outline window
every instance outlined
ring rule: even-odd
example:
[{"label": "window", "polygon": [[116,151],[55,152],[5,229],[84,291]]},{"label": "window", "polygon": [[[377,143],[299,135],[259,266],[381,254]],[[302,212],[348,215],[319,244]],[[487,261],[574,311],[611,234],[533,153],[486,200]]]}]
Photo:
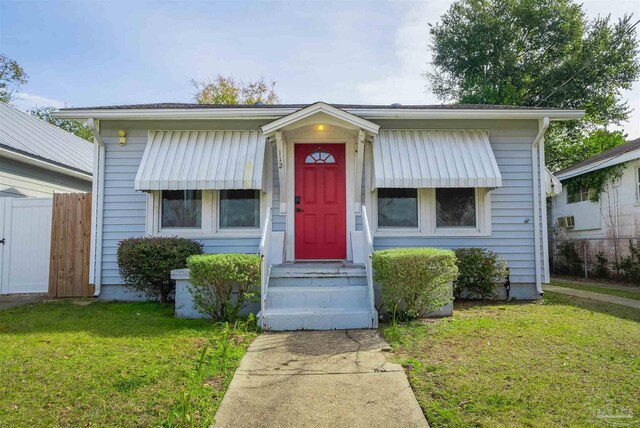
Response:
[{"label": "window", "polygon": [[307,164],[322,163],[331,164],[335,164],[335,158],[329,153],[319,150],[312,153],[306,157],[305,162]]},{"label": "window", "polygon": [[380,188],[378,191],[378,227],[395,227],[418,228],[418,204],[417,189],[389,188]]},{"label": "window", "polygon": [[260,228],[260,196],[258,190],[220,190],[219,217],[220,219],[219,224],[220,229],[231,228]]},{"label": "window", "polygon": [[567,191],[567,203],[569,204],[587,201],[593,198],[594,194],[593,190],[583,186],[573,186],[569,185]]},{"label": "window", "polygon": [[476,227],[476,197],[474,188],[438,188],[436,191],[436,227]]},{"label": "window", "polygon": [[171,190],[167,191],[162,191],[161,214],[161,228],[187,228],[198,229],[202,227],[202,194],[200,190]]},{"label": "window", "polygon": [[640,168],[638,168],[637,171],[637,180],[636,184],[637,190],[637,198],[640,202]]}]

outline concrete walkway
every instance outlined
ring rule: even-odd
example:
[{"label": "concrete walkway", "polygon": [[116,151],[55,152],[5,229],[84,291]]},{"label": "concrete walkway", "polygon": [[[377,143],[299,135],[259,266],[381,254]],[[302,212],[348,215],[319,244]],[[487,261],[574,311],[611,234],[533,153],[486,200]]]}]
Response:
[{"label": "concrete walkway", "polygon": [[583,298],[593,300],[626,306],[638,309],[640,309],[640,300],[636,300],[628,298],[620,297],[576,289],[549,285],[545,285],[542,290],[546,291]]},{"label": "concrete walkway", "polygon": [[42,301],[46,300],[48,296],[41,294],[30,294],[26,295],[0,295],[0,310],[21,306]]},{"label": "concrete walkway", "polygon": [[228,428],[239,427],[429,427],[400,365],[387,362],[385,356],[388,345],[379,336],[377,330],[343,330],[339,331],[318,331],[267,333],[260,336],[253,342],[238,369],[216,415],[216,426]]}]

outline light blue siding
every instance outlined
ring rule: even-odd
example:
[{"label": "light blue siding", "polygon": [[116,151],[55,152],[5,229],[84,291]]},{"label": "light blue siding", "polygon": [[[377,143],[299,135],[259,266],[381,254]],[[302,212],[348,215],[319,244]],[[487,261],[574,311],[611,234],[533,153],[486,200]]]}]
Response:
[{"label": "light blue siding", "polygon": [[[503,186],[494,190],[491,197],[492,233],[491,237],[376,237],[373,245],[377,249],[399,247],[421,247],[430,246],[446,248],[471,247],[481,247],[490,249],[505,257],[511,270],[512,283],[530,284],[535,283],[531,145],[537,132],[537,121],[393,121],[378,121],[381,126],[391,128],[468,128],[489,129],[489,137],[503,180]],[[104,196],[104,215],[102,249],[102,285],[117,285],[122,283],[118,273],[116,254],[118,242],[129,237],[144,236],[146,215],[146,193],[134,191],[134,180],[146,143],[148,129],[257,129],[261,123],[253,121],[221,121],[204,125],[198,122],[132,122],[104,123],[102,132],[106,146]],[[259,238],[217,239],[203,239],[206,253],[235,252],[256,253],[259,243]],[[285,231],[285,216],[279,214],[280,186],[275,151],[273,147],[272,182],[272,197],[273,231]],[[117,129],[126,129],[128,144],[121,147],[117,142]],[[356,230],[363,230],[359,214],[356,218]],[[362,202],[366,193],[363,173]],[[543,256],[542,239],[541,235],[541,262]]]}]

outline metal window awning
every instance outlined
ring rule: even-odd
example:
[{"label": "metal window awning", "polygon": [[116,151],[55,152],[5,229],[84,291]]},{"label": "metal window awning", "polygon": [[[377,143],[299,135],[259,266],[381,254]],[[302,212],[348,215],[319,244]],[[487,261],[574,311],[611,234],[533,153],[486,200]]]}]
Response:
[{"label": "metal window awning", "polygon": [[156,131],[149,131],[148,141],[135,180],[135,189],[144,191],[157,190],[218,189],[263,189],[266,182],[263,177],[266,145],[266,139],[261,131]]},{"label": "metal window awning", "polygon": [[378,188],[445,188],[476,187],[491,188],[502,187],[502,178],[486,130],[456,130],[382,129],[373,143],[374,167],[374,186]]}]

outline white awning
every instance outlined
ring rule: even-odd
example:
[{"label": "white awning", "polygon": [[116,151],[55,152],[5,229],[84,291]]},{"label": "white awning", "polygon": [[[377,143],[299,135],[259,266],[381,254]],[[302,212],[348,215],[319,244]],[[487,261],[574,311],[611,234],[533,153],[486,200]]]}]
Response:
[{"label": "white awning", "polygon": [[263,189],[264,182],[263,175],[265,156],[266,139],[261,131],[149,131],[148,141],[135,180],[135,190],[234,189]]},{"label": "white awning", "polygon": [[502,186],[502,178],[488,138],[488,132],[483,130],[456,130],[382,129],[373,143],[375,187],[382,188],[449,188],[472,187],[494,188]]}]

